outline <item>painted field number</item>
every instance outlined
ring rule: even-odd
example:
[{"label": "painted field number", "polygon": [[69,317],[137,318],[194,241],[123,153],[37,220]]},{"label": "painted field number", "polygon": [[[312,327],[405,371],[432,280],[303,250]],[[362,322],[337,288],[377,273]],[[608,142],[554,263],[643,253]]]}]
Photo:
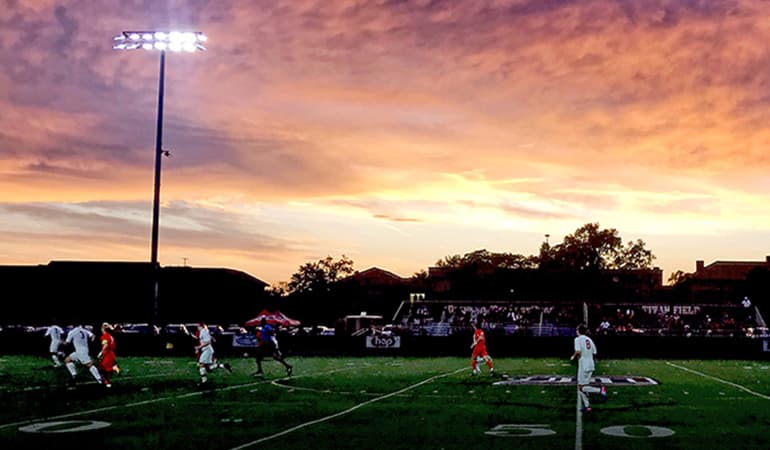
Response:
[{"label": "painted field number", "polygon": [[506,437],[524,437],[547,436],[554,435],[557,433],[550,429],[548,424],[502,424],[496,426],[490,430],[484,433],[488,435]]},{"label": "painted field number", "polygon": [[[668,428],[648,425],[619,425],[602,428],[600,432],[610,436],[639,439],[668,437],[674,435],[674,431]],[[550,424],[501,424],[484,433],[487,435],[502,437],[538,437],[556,435],[555,431],[549,428]]]},{"label": "painted field number", "polygon": [[[668,437],[673,435],[674,431],[668,428],[655,426],[643,425],[620,425],[616,426],[613,426],[602,428],[600,432],[607,435],[619,437],[636,438],[653,438]],[[630,434],[626,432],[627,428],[641,429],[645,430],[642,434],[636,433],[634,429],[634,434]]]},{"label": "painted field number", "polygon": [[65,421],[42,422],[20,427],[19,430],[26,433],[74,433],[86,431],[91,431],[105,428],[110,426],[110,422],[87,420],[69,420]]}]

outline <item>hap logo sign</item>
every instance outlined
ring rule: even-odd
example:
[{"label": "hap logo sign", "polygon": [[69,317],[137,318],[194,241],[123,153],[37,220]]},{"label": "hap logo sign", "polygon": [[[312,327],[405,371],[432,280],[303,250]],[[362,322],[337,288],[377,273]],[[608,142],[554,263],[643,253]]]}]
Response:
[{"label": "hap logo sign", "polygon": [[400,336],[366,336],[366,348],[400,348]]}]

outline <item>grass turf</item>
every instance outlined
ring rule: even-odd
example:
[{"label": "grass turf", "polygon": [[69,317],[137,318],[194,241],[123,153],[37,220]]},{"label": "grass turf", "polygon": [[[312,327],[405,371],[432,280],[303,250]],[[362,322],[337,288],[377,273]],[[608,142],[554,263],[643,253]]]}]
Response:
[{"label": "grass turf", "polygon": [[[231,360],[234,373],[219,370],[210,375],[211,387],[200,389],[197,368],[192,358],[119,358],[122,374],[114,378],[111,390],[95,384],[87,371],[79,367],[78,386],[67,388],[67,370],[50,368],[50,361],[41,357],[0,355],[0,448],[49,448],[62,445],[102,445],[106,448],[186,448],[229,449],[251,444],[250,448],[443,448],[447,449],[488,448],[576,448],[576,438],[584,449],[631,449],[770,448],[770,361],[726,361],[600,360],[595,375],[641,375],[659,380],[660,386],[610,386],[608,403],[599,403],[595,394],[592,413],[577,415],[575,386],[497,386],[487,372],[471,378],[467,358],[289,358],[295,369],[291,379],[277,362],[265,361],[265,381],[254,378],[255,365],[252,359]],[[564,359],[496,359],[495,371],[513,376],[548,374],[574,376],[575,366]],[[98,431],[29,433],[19,430],[24,426],[57,421],[77,421],[43,429],[50,432],[99,420],[111,425]],[[650,437],[650,426],[671,429],[675,434],[665,437]],[[601,429],[623,425],[624,437],[606,435]],[[533,429],[548,435],[529,436]],[[582,433],[578,440],[576,429],[579,420]]]}]

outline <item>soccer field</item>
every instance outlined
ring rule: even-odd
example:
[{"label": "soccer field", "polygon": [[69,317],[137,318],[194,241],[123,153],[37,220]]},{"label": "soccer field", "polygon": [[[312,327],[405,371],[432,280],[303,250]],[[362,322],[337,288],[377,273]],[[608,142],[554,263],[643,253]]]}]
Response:
[{"label": "soccer field", "polygon": [[[0,448],[49,448],[67,446],[142,449],[165,448],[327,448],[331,449],[442,448],[446,449],[491,448],[637,449],[770,448],[770,361],[631,360],[599,360],[596,376],[612,379],[606,404],[594,396],[592,413],[578,413],[575,385],[570,383],[576,367],[564,359],[496,359],[496,371],[509,377],[471,376],[466,358],[289,358],[295,369],[290,379],[278,363],[265,362],[266,380],[255,379],[253,359],[232,359],[233,374],[218,370],[209,377],[213,385],[206,389],[197,388],[198,374],[192,358],[121,358],[122,374],[114,378],[111,390],[100,386],[80,367],[78,385],[67,388],[67,370],[50,368],[50,361],[41,357],[0,356]],[[659,384],[646,383],[646,377]]]}]

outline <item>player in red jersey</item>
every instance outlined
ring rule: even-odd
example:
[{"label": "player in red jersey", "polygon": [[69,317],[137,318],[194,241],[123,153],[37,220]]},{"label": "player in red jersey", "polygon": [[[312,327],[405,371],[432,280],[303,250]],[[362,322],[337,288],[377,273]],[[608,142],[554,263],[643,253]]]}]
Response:
[{"label": "player in red jersey", "polygon": [[117,364],[115,351],[116,347],[114,338],[110,333],[112,326],[108,323],[104,322],[101,327],[102,334],[100,339],[101,345],[101,350],[97,358],[99,360],[98,369],[102,376],[105,387],[111,387],[111,383],[110,378],[113,373],[119,374],[120,369]]},{"label": "player in red jersey", "polygon": [[480,373],[480,370],[478,366],[478,359],[485,361],[488,368],[489,368],[490,374],[494,374],[492,359],[487,352],[485,334],[481,327],[481,318],[474,324],[474,332],[473,343],[471,344],[472,354],[471,359],[472,375],[476,375]]}]

